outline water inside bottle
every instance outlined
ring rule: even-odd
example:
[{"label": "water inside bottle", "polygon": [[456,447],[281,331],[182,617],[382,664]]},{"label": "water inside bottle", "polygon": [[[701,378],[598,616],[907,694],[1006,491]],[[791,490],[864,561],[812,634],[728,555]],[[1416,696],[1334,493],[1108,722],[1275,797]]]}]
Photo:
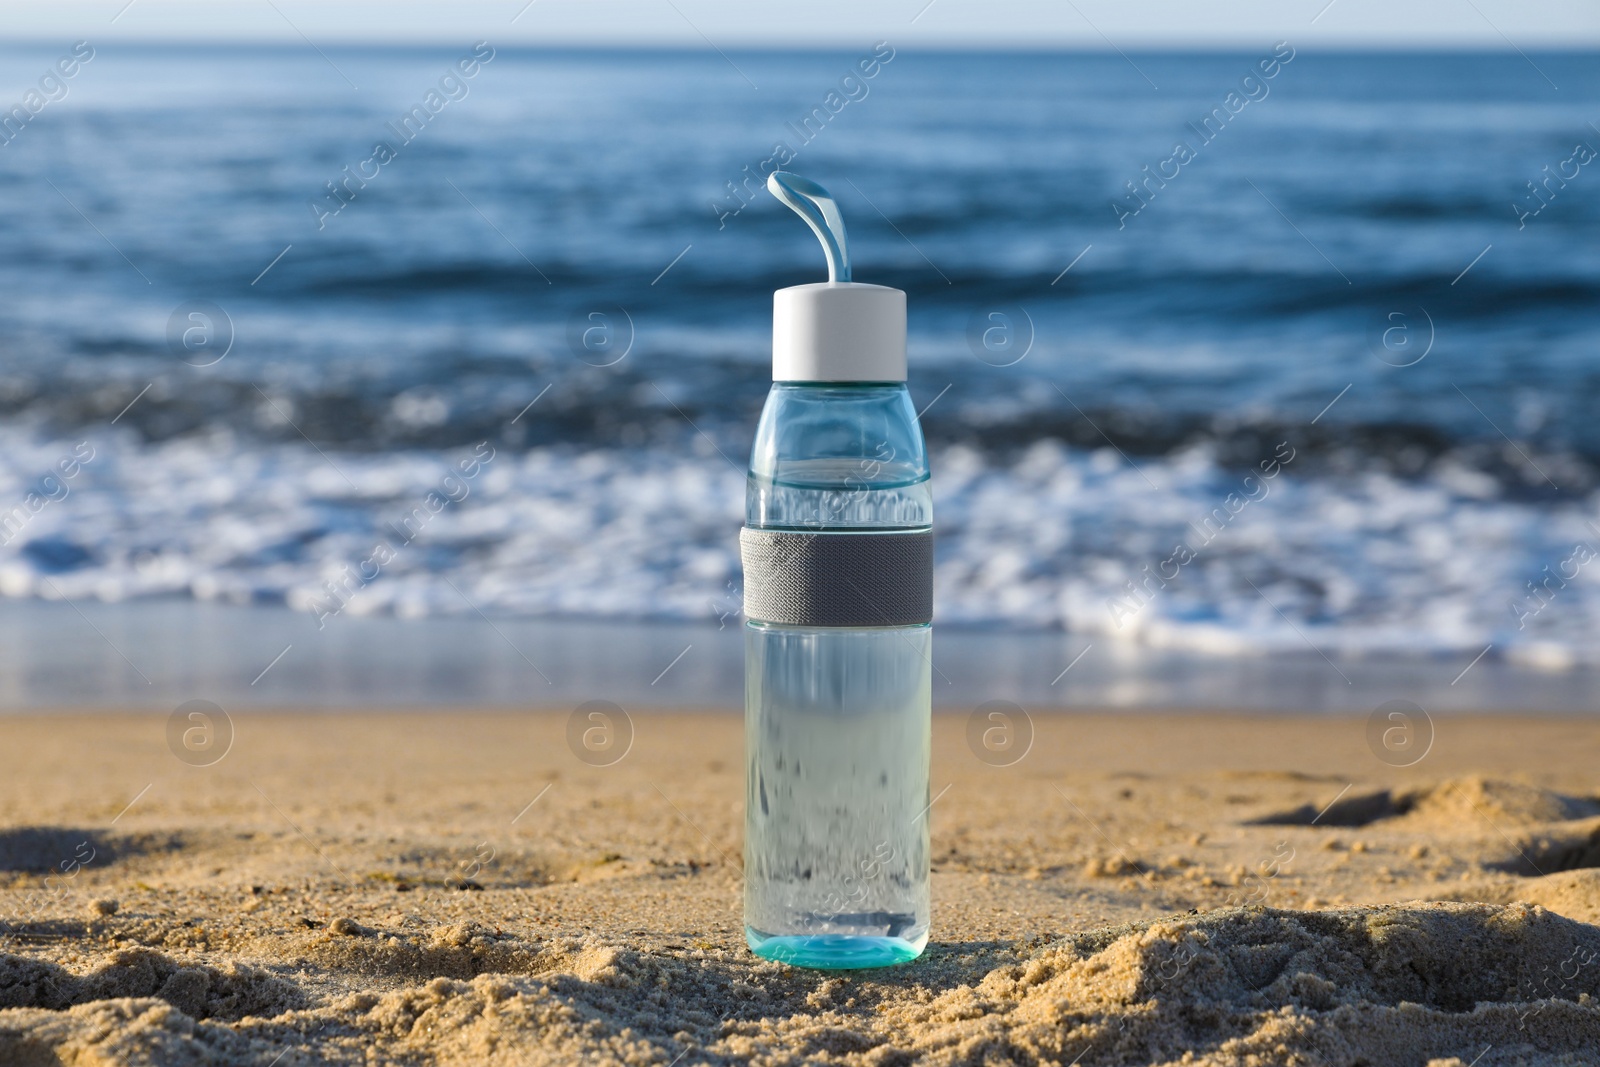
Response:
[{"label": "water inside bottle", "polygon": [[931,671],[931,627],[918,626],[844,630],[780,626],[751,622],[746,627],[748,785],[745,854],[745,913],[748,944],[757,955],[809,968],[844,969],[884,966],[917,958],[927,943],[929,926],[929,787]]}]

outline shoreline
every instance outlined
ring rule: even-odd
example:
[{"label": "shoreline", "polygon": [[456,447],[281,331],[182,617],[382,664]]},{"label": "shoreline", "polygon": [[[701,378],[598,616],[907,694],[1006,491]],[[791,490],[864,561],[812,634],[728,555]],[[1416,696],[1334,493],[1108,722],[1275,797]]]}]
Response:
[{"label": "shoreline", "polygon": [[[314,616],[280,607],[155,600],[111,604],[0,600],[0,643],[14,652],[0,668],[0,712],[77,706],[170,708],[188,699],[208,699],[227,707],[568,707],[595,698],[630,706],[685,708],[742,704],[743,646],[738,618],[691,623],[557,619],[422,618],[340,615],[319,630]],[[1033,712],[1104,707],[1141,710],[1226,708],[1313,713],[1368,712],[1391,699],[1409,699],[1434,712],[1586,712],[1594,709],[1600,668],[1543,669],[1499,660],[1496,655],[1326,659],[1309,649],[1295,655],[1205,656],[1056,631],[973,630],[935,624],[934,704],[969,709],[991,700],[1011,701]]]}]

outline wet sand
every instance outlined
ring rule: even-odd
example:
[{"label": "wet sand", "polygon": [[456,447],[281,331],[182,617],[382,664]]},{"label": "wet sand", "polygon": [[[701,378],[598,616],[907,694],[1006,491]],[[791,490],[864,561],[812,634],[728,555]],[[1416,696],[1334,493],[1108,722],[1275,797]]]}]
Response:
[{"label": "wet sand", "polygon": [[733,714],[632,711],[632,743],[600,754],[569,745],[566,709],[547,713],[233,713],[233,741],[220,761],[192,767],[173,754],[166,715],[32,715],[0,719],[0,1063],[47,1064],[573,1063],[1119,1063],[1503,1065],[1592,1063],[1600,1032],[1600,736],[1586,719],[1519,716],[1436,717],[1434,739],[1418,763],[1368,740],[1367,719],[1193,715],[1035,715],[1033,746],[1010,766],[985,764],[968,746],[966,713],[935,716],[933,939],[922,961],[892,970],[825,975],[758,960],[744,948],[740,915],[742,722]]}]

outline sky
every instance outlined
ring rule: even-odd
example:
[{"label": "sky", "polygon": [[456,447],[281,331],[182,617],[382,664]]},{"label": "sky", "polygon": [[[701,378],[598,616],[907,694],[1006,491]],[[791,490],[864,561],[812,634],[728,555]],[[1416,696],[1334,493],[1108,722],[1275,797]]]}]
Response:
[{"label": "sky", "polygon": [[381,0],[60,0],[48,4],[0,0],[6,40],[188,40],[297,43],[313,46],[394,43],[454,43],[468,37],[512,45],[732,48],[825,45],[852,46],[881,39],[915,47],[1032,47],[1118,50],[1257,47],[1264,39],[1290,39],[1298,47],[1527,49],[1600,47],[1600,0],[1136,0],[817,0],[801,4],[754,0]]}]

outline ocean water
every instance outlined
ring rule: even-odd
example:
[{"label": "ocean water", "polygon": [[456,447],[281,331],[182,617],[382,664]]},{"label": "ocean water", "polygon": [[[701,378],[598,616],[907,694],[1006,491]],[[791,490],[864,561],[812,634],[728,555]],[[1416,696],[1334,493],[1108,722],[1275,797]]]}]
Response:
[{"label": "ocean water", "polygon": [[[723,620],[736,612],[744,463],[766,385],[771,290],[823,277],[820,249],[784,208],[737,185],[773,157],[831,187],[846,211],[858,277],[909,292],[913,392],[931,448],[938,520],[937,624],[1052,630],[1186,653],[1473,654],[1554,668],[1600,662],[1600,363],[1600,68],[1593,55],[1321,54],[1271,42],[1235,55],[958,55],[874,47],[820,54],[485,53],[466,38],[454,49],[381,51],[94,45],[94,55],[0,145],[0,282],[0,597],[96,603],[151,598],[289,606],[336,628],[349,616]],[[5,101],[19,100],[73,43],[7,48]]]}]

